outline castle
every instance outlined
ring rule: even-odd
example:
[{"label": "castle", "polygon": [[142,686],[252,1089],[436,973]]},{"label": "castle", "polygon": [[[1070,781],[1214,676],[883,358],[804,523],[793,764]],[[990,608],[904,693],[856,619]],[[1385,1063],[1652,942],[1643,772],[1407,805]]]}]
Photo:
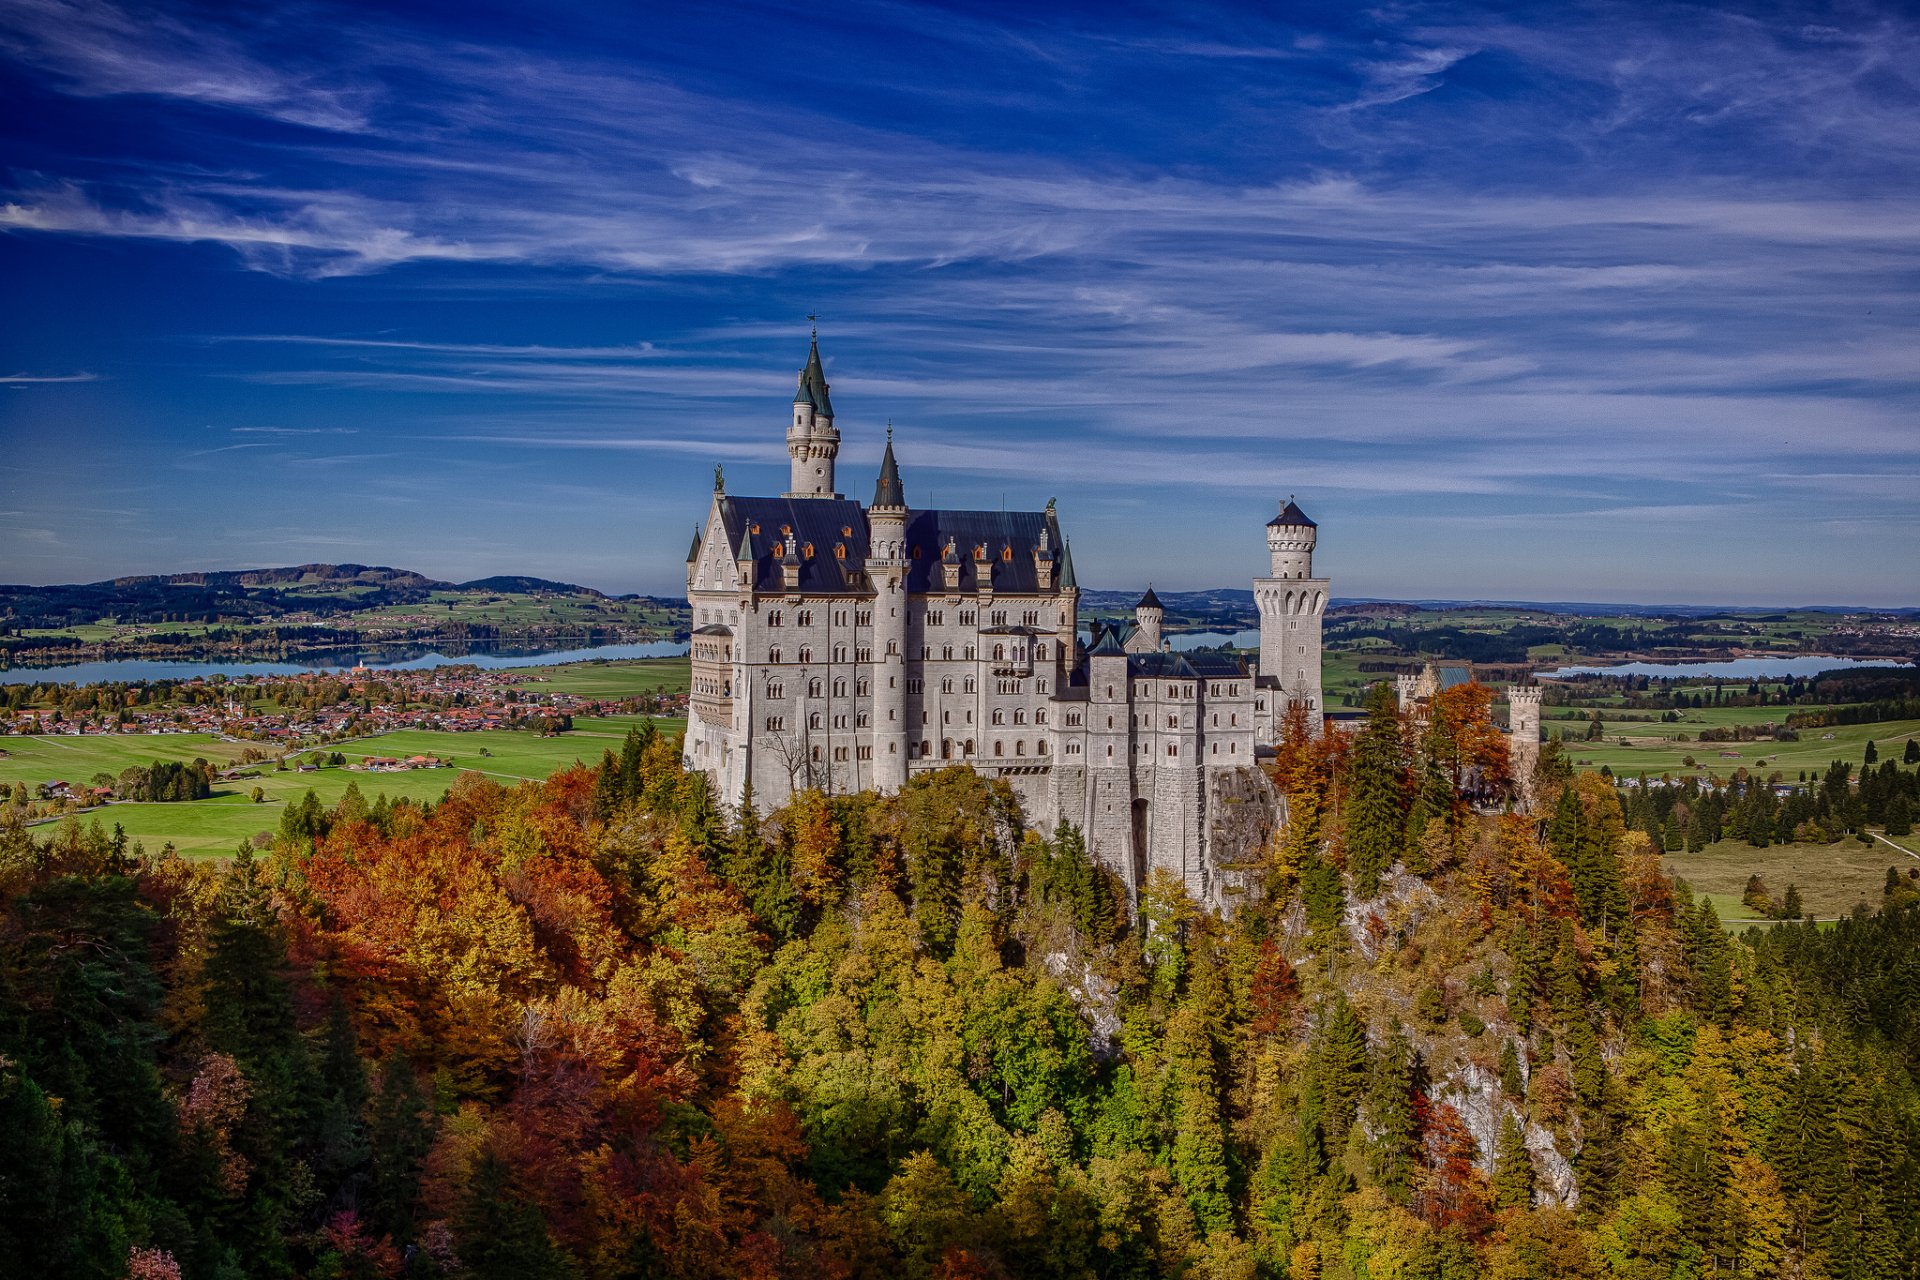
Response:
[{"label": "castle", "polygon": [[1165,868],[1201,900],[1225,906],[1237,865],[1251,860],[1279,817],[1280,801],[1255,759],[1273,746],[1289,703],[1304,705],[1315,725],[1321,721],[1321,628],[1329,582],[1312,574],[1317,527],[1291,499],[1265,527],[1271,574],[1252,583],[1261,621],[1258,664],[1225,652],[1173,652],[1161,637],[1162,605],[1149,588],[1129,624],[1079,626],[1079,588],[1056,508],[1024,513],[910,508],[890,432],[870,505],[835,490],[839,435],[815,334],[786,425],[791,487],[777,498],[732,496],[718,470],[708,512],[687,556],[687,590],[693,618],[691,710],[684,748],[687,767],[706,771],[724,803],[772,807],[809,786],[833,793],[898,789],[914,774],[964,764],[1013,786],[1032,825],[1044,830],[1063,819],[1081,828],[1090,850],[1136,893],[1152,868]]}]

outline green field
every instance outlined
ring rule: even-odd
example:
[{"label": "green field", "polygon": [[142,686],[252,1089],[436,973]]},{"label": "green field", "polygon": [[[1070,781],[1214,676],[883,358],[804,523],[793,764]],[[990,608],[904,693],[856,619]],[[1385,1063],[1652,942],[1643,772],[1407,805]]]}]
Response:
[{"label": "green field", "polygon": [[545,677],[536,687],[538,691],[565,693],[591,698],[612,699],[650,694],[686,692],[690,687],[690,659],[686,657],[639,660],[587,661],[547,667],[526,668],[523,673]]},{"label": "green field", "polygon": [[[1789,844],[1755,848],[1742,841],[1724,840],[1693,854],[1672,853],[1666,856],[1667,867],[1700,895],[1711,896],[1724,922],[1749,919],[1754,913],[1740,901],[1750,875],[1760,874],[1777,899],[1791,883],[1798,885],[1807,915],[1828,920],[1849,912],[1862,901],[1877,910],[1888,866],[1920,866],[1920,862],[1877,840],[1868,848],[1851,837],[1832,845]],[[1897,842],[1920,853],[1920,842],[1910,838]]]},{"label": "green field", "polygon": [[[461,770],[476,770],[505,784],[540,779],[575,762],[596,764],[604,750],[617,749],[629,729],[644,722],[644,717],[599,717],[578,721],[575,731],[549,738],[508,730],[455,733],[423,730],[403,730],[327,747],[355,763],[370,755],[394,756],[431,755],[453,762],[455,768],[378,774],[328,767],[312,773],[274,771],[271,762],[260,767],[261,777],[217,784],[210,799],[189,803],[115,803],[82,816],[83,822],[99,818],[108,828],[117,823],[154,853],[170,841],[183,855],[225,855],[256,832],[277,828],[281,807],[310,790],[330,806],[355,782],[370,802],[378,795],[437,801]],[[6,737],[0,743],[10,754],[0,760],[0,781],[36,783],[54,778],[85,783],[96,771],[115,773],[130,765],[202,757],[225,764],[235,761],[243,747],[202,735],[170,735],[161,737],[103,737],[91,738]],[[677,732],[679,722],[655,718],[664,732]],[[254,786],[266,793],[265,803],[255,804],[248,798]]]},{"label": "green field", "polygon": [[[1558,729],[1568,732],[1567,753],[1582,768],[1610,767],[1616,776],[1707,771],[1724,779],[1740,768],[1769,775],[1777,770],[1794,781],[1801,770],[1822,771],[1834,760],[1845,760],[1860,768],[1868,740],[1876,742],[1880,760],[1900,759],[1907,737],[1920,738],[1920,719],[1801,730],[1799,741],[1708,743],[1675,740],[1682,732],[1695,739],[1704,727],[1783,721],[1794,708],[1768,708],[1729,708],[1684,712],[1681,723],[1614,722],[1606,724],[1605,739],[1594,743],[1578,739],[1584,729],[1576,722],[1545,721],[1542,730],[1550,736]],[[1697,765],[1691,770],[1683,763],[1692,755]]]}]

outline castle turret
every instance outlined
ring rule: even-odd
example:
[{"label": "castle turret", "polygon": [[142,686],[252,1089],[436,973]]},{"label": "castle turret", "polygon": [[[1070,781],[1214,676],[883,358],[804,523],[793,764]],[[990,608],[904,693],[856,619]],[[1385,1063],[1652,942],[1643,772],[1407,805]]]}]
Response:
[{"label": "castle turret", "polygon": [[1136,605],[1136,622],[1140,635],[1139,651],[1156,652],[1162,648],[1162,624],[1164,613],[1160,600],[1150,586]]},{"label": "castle turret", "polygon": [[870,542],[866,568],[873,587],[874,708],[875,728],[873,781],[877,790],[893,791],[904,785],[907,777],[908,747],[905,653],[907,645],[907,575],[909,566],[906,539],[908,510],[892,446],[891,426],[868,517]]},{"label": "castle turret", "polygon": [[833,411],[819,353],[816,330],[813,335],[807,362],[799,374],[797,391],[793,401],[793,416],[787,432],[787,444],[791,462],[790,490],[782,496],[835,498],[835,466],[840,438],[834,426]]},{"label": "castle turret", "polygon": [[1508,689],[1510,732],[1509,744],[1510,766],[1522,808],[1532,808],[1534,801],[1534,780],[1539,758],[1542,697],[1543,690],[1538,685],[1524,687],[1516,685]]},{"label": "castle turret", "polygon": [[1324,711],[1321,687],[1322,619],[1328,600],[1328,580],[1313,577],[1312,555],[1317,541],[1317,527],[1291,497],[1265,528],[1272,576],[1253,580],[1254,593],[1261,620],[1259,671],[1261,683],[1279,692],[1274,698],[1272,721],[1277,724],[1290,704],[1304,704],[1316,728]]}]

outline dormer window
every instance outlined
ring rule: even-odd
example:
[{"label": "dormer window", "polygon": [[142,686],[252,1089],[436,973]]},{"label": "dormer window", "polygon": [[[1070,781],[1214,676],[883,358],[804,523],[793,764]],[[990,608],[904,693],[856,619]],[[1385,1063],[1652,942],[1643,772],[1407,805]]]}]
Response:
[{"label": "dormer window", "polygon": [[1013,550],[1010,543],[1003,547],[1001,559],[1007,562],[1011,562],[1013,558]]},{"label": "dormer window", "polygon": [[842,560],[846,559],[846,547],[844,543],[837,543],[835,549],[835,555],[837,559]]},{"label": "dormer window", "polygon": [[777,560],[784,560],[784,544],[776,541],[772,548],[772,556]]},{"label": "dormer window", "polygon": [[922,557],[922,548],[916,545],[911,550],[911,558],[917,560]]},{"label": "dormer window", "polygon": [[810,559],[814,556],[814,546],[810,541],[804,545],[802,552],[803,558]]}]

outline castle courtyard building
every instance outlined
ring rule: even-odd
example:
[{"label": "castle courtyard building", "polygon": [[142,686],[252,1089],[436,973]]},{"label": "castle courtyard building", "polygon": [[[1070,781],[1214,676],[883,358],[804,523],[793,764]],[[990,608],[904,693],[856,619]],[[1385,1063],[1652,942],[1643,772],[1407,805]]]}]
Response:
[{"label": "castle courtyard building", "polygon": [[1320,722],[1320,631],[1329,583],[1311,572],[1317,528],[1290,499],[1266,528],[1271,573],[1253,583],[1262,626],[1258,663],[1217,651],[1174,652],[1161,636],[1162,604],[1149,588],[1129,624],[1081,628],[1073,559],[1054,504],[1030,513],[911,508],[890,433],[869,505],[837,492],[836,460],[840,441],[816,336],[800,374],[785,435],[791,465],[789,490],[774,498],[729,495],[720,474],[686,563],[693,624],[691,709],[684,750],[687,766],[706,772],[723,802],[773,808],[801,789],[895,791],[915,774],[963,764],[1010,782],[1033,825],[1047,830],[1062,819],[1082,829],[1091,851],[1136,893],[1152,868],[1165,868],[1200,899],[1228,906],[1238,866],[1251,861],[1279,816],[1280,801],[1255,761],[1273,746],[1286,707],[1297,702]]}]

